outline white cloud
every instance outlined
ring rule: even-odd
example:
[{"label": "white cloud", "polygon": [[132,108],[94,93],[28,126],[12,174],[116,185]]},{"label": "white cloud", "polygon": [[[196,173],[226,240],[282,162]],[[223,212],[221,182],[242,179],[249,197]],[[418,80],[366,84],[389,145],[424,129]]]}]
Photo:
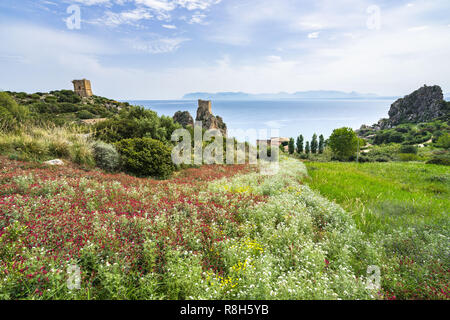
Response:
[{"label": "white cloud", "polygon": [[185,8],[189,10],[205,10],[212,6],[217,4],[221,2],[221,0],[176,0],[175,2],[180,6]]},{"label": "white cloud", "polygon": [[408,31],[412,31],[413,32],[426,30],[430,27],[426,26],[416,26],[418,27],[414,27],[408,28]]},{"label": "white cloud", "polygon": [[134,0],[138,4],[144,5],[150,8],[155,10],[168,11],[172,11],[178,7],[185,8],[190,11],[195,10],[205,10],[216,4],[220,3],[222,0]]},{"label": "white cloud", "polygon": [[154,54],[169,53],[178,50],[182,43],[191,40],[186,38],[175,38],[160,37],[153,39],[149,40],[135,39],[132,40],[128,39],[124,40],[129,46],[135,50],[148,53]]},{"label": "white cloud", "polygon": [[148,20],[153,18],[153,15],[147,10],[143,8],[139,8],[129,11],[125,11],[117,13],[111,11],[107,11],[104,18],[97,21],[105,24],[109,26],[117,26],[123,24],[131,24],[141,20]]},{"label": "white cloud", "polygon": [[110,4],[110,0],[74,0],[74,1],[83,5],[89,6],[96,5],[101,5]]},{"label": "white cloud", "polygon": [[193,15],[192,15],[191,19],[189,19],[188,23],[191,24],[205,24],[205,22],[204,21],[207,16],[205,14],[197,13]]},{"label": "white cloud", "polygon": [[[192,24],[206,24],[203,20],[207,17],[203,12],[212,6],[221,2],[221,0],[116,0],[115,3],[119,4],[123,4],[126,2],[134,2],[137,8],[127,11],[117,12],[110,10],[106,12],[104,17],[93,21],[93,23],[102,24],[110,26],[117,26],[123,24],[131,24],[140,20],[146,20],[155,19],[163,21],[168,21],[172,20],[172,12],[178,8],[184,8],[190,11],[194,9],[198,11],[192,15],[190,19],[183,19]],[[76,0],[86,5],[103,4],[111,5],[110,0]],[[167,24],[162,26],[167,28]]]},{"label": "white cloud", "polygon": [[163,28],[170,29],[176,29],[178,28],[174,25],[171,25],[166,24],[162,25]]},{"label": "white cloud", "polygon": [[310,39],[315,39],[319,38],[319,36],[320,32],[312,32],[314,33],[309,33],[307,37]]},{"label": "white cloud", "polygon": [[173,1],[165,0],[135,0],[137,4],[140,4],[148,7],[155,10],[160,11],[171,11],[175,9],[177,4]]},{"label": "white cloud", "polygon": [[266,59],[267,61],[272,63],[281,62],[282,60],[283,59],[279,56],[271,55],[269,56],[267,56]]}]

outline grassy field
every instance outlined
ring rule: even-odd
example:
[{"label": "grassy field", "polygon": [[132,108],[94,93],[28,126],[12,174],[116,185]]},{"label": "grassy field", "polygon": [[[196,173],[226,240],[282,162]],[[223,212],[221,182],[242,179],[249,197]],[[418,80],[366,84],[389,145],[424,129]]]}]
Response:
[{"label": "grassy field", "polygon": [[364,164],[332,162],[328,163],[306,163],[311,180],[308,184],[330,200],[334,200],[353,215],[355,221],[360,229],[366,232],[373,232],[381,229],[388,231],[402,226],[437,225],[448,223],[448,214],[450,206],[450,169],[444,166],[397,162],[383,163],[368,163]]},{"label": "grassy field", "polygon": [[397,162],[383,163],[369,163],[361,164],[332,162],[328,163],[306,162],[310,178],[308,183],[311,188],[318,191],[324,196],[340,205],[351,214],[358,228],[365,233],[370,242],[377,243],[383,248],[387,265],[398,263],[398,272],[396,280],[394,274],[390,275],[390,279],[385,279],[384,288],[402,298],[434,298],[441,295],[448,296],[449,270],[449,233],[450,183],[450,169],[444,166]]}]

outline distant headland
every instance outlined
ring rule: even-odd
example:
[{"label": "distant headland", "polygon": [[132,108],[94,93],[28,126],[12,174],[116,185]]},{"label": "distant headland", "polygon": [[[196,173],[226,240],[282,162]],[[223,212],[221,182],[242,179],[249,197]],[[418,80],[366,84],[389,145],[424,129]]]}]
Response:
[{"label": "distant headland", "polygon": [[313,91],[301,91],[293,93],[279,92],[281,93],[271,93],[253,94],[242,92],[220,92],[216,93],[200,92],[184,94],[183,99],[188,100],[196,100],[200,99],[211,100],[269,100],[290,99],[294,100],[299,99],[394,99],[399,97],[386,97],[370,93],[364,94],[365,93],[336,91],[322,90],[317,90]]}]

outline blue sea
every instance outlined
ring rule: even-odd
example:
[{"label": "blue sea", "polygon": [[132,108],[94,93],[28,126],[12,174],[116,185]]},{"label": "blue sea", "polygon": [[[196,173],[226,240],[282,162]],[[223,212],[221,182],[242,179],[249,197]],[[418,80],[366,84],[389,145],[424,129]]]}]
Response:
[{"label": "blue sea", "polygon": [[[267,137],[259,135],[258,138],[263,139],[271,136],[296,137],[301,134],[308,140],[316,133],[318,135],[322,134],[327,138],[335,128],[347,126],[357,130],[363,124],[375,124],[379,119],[388,117],[388,112],[393,100],[370,99],[372,100],[286,100],[270,101],[212,101],[212,114],[221,116],[227,125],[230,135],[242,141],[246,138],[232,132],[236,130],[261,129],[267,130]],[[143,106],[156,112],[160,115],[173,116],[176,111],[189,111],[195,121],[197,106],[197,101],[183,100],[144,100],[142,101],[127,101],[131,104]],[[271,131],[275,129],[279,132]]]}]

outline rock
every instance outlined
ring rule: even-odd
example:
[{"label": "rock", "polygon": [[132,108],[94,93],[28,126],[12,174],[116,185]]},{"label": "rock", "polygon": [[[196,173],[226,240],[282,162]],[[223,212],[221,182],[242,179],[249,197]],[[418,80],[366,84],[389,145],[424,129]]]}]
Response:
[{"label": "rock", "polygon": [[393,128],[402,123],[417,123],[431,121],[438,118],[449,116],[450,108],[450,103],[445,101],[442,90],[439,86],[426,86],[425,86],[404,97],[404,98],[399,99],[392,104],[389,111],[389,119],[384,118],[379,120],[378,123],[371,126],[362,125],[358,132],[359,135],[363,135],[364,133],[372,130],[376,131]]},{"label": "rock", "polygon": [[177,111],[173,117],[174,122],[181,124],[184,127],[182,128],[186,128],[188,126],[193,126],[194,124],[193,118],[188,111]]},{"label": "rock", "polygon": [[385,125],[385,127],[393,127],[399,124],[408,122],[413,123],[427,122],[445,115],[448,113],[447,105],[443,96],[442,89],[438,86],[426,86],[427,85],[402,98],[393,103],[389,111],[389,121]]},{"label": "rock", "polygon": [[62,160],[58,159],[53,159],[55,160],[52,160],[44,162],[44,164],[50,165],[53,166],[60,166],[64,165],[64,162]]},{"label": "rock", "polygon": [[223,120],[220,116],[214,116],[212,113],[212,105],[211,101],[198,100],[198,106],[196,121],[201,121],[205,129],[219,129],[223,136],[227,136],[227,127]]}]

